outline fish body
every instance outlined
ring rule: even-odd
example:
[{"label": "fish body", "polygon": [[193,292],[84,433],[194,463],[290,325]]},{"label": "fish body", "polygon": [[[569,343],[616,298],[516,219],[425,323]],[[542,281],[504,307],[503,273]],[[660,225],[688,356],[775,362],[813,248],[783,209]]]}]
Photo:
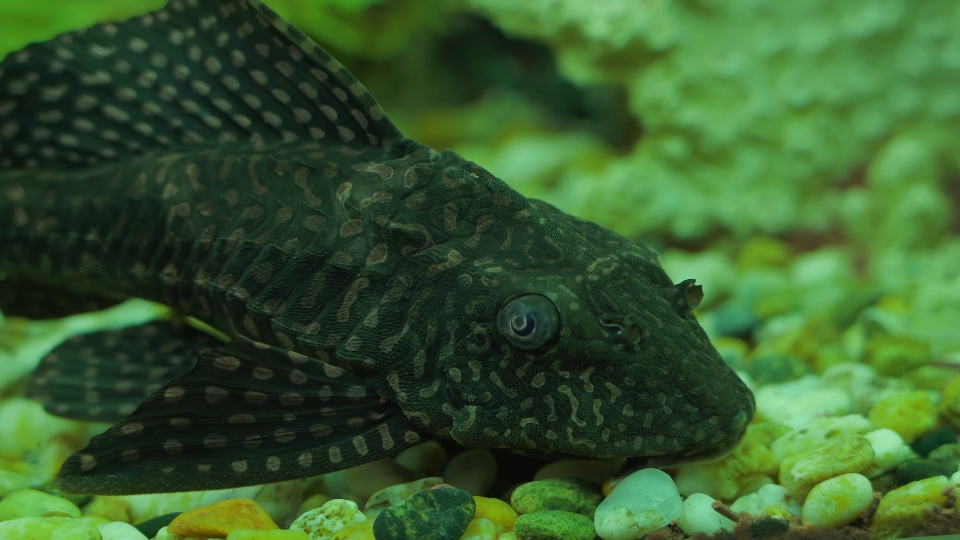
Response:
[{"label": "fish body", "polygon": [[652,465],[719,456],[740,440],[754,413],[753,395],[717,354],[692,313],[702,294],[690,279],[674,285],[648,248],[520,194],[485,170],[450,151],[439,152],[403,137],[364,88],[336,61],[264,6],[251,0],[173,1],[164,9],[123,23],[103,25],[28,47],[0,63],[0,268],[8,284],[60,289],[116,300],[137,296],[167,305],[179,316],[202,320],[230,342],[196,348],[196,361],[164,380],[136,410],[66,461],[59,482],[66,491],[124,493],[222,488],[316,475],[383,458],[428,438],[449,437],[466,446],[507,449],[538,456],[647,457]]}]

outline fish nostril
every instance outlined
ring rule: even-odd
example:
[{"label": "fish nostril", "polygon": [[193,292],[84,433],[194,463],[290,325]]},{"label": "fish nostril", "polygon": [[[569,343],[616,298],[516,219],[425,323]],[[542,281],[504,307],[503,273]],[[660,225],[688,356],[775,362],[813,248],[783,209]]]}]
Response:
[{"label": "fish nostril", "polygon": [[643,336],[643,332],[641,326],[626,316],[615,314],[605,314],[599,318],[599,322],[608,335],[608,341],[614,344],[619,344],[630,348],[637,347]]}]

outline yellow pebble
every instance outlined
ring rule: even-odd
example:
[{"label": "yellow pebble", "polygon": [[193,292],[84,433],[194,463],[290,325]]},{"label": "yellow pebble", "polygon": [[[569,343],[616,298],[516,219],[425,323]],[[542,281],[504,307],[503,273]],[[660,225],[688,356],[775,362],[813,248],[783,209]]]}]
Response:
[{"label": "yellow pebble", "polygon": [[496,540],[498,533],[493,522],[485,518],[476,518],[471,520],[466,529],[459,540]]},{"label": "yellow pebble", "polygon": [[373,527],[375,519],[369,519],[336,532],[329,540],[375,540],[373,533]]},{"label": "yellow pebble", "polygon": [[85,523],[94,527],[98,527],[105,524],[111,523],[111,521],[105,518],[98,516],[84,516],[76,520]]},{"label": "yellow pebble", "polygon": [[318,493],[306,498],[300,505],[298,511],[298,515],[302,514],[307,511],[322,507],[325,503],[330,501],[332,498],[326,495]]},{"label": "yellow pebble", "polygon": [[126,500],[119,497],[109,496],[97,496],[83,508],[83,516],[96,516],[105,518],[111,521],[118,521],[126,523],[131,523],[131,506]]},{"label": "yellow pebble", "polygon": [[184,512],[175,518],[167,528],[169,533],[190,537],[206,538],[211,537],[223,537],[235,529],[271,530],[279,528],[262,508],[250,499],[229,499]]},{"label": "yellow pebble", "polygon": [[235,529],[227,535],[226,540],[309,540],[309,536],[301,530],[261,530]]},{"label": "yellow pebble", "polygon": [[921,435],[932,428],[937,419],[937,407],[932,398],[929,391],[913,391],[904,390],[896,392],[877,401],[869,411],[868,418],[874,428],[889,428],[901,436],[906,444],[911,444]]},{"label": "yellow pebble", "polygon": [[497,535],[512,531],[515,522],[518,516],[517,512],[507,503],[499,499],[477,496],[473,496],[476,503],[476,510],[474,515],[474,519],[484,518],[492,522],[496,528]]}]

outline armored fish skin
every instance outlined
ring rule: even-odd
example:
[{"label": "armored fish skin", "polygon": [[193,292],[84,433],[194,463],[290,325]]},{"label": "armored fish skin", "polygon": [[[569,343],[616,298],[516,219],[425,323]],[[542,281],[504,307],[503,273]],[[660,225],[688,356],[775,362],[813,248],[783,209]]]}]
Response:
[{"label": "armored fish skin", "polygon": [[525,198],[488,172],[450,151],[437,152],[402,136],[363,87],[336,61],[264,6],[252,0],[171,1],[164,9],[120,24],[105,24],[13,52],[0,66],[0,266],[7,283],[66,289],[113,299],[139,297],[166,304],[182,315],[200,319],[232,340],[198,354],[196,367],[151,395],[137,410],[65,462],[59,482],[67,492],[142,493],[242,486],[321,474],[383,458],[428,438],[449,437],[466,446],[509,449],[535,456],[646,457],[655,466],[722,455],[740,440],[754,414],[754,396],[719,356],[691,312],[703,295],[691,279],[674,285],[651,251],[595,224],[568,215],[545,203]]}]

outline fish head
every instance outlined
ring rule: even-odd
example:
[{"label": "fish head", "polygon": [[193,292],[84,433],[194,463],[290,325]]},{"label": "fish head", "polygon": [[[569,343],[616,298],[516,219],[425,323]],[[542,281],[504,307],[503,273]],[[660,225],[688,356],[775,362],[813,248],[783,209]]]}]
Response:
[{"label": "fish head", "polygon": [[[469,305],[471,330],[440,363],[454,411],[451,438],[467,446],[510,448],[532,456],[643,457],[651,467],[705,460],[725,454],[741,440],[756,408],[752,393],[716,351],[692,312],[702,297],[702,289],[690,279],[674,285],[649,249],[588,221],[577,219],[539,201],[527,201],[528,208],[512,213],[523,222],[513,223],[506,216],[498,222],[511,233],[499,237],[499,254],[476,263]],[[503,249],[503,237],[509,238],[509,247]]]}]

